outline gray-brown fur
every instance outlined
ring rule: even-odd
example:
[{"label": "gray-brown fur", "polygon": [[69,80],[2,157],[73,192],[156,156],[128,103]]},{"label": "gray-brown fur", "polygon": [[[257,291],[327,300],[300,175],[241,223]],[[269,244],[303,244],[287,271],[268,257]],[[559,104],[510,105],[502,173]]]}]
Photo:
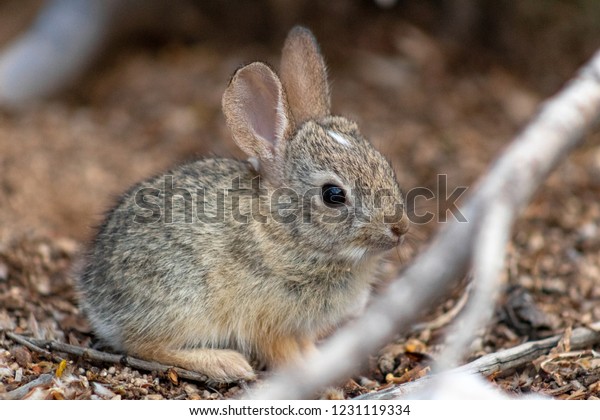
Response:
[{"label": "gray-brown fur", "polygon": [[[312,34],[306,29],[293,29],[286,42],[287,56],[304,57],[313,64],[304,68],[318,73],[296,77],[321,80],[306,97],[315,98],[325,91],[328,106],[297,126],[293,107],[287,101],[285,79],[282,85],[277,75],[266,65],[256,62],[236,72],[223,98],[224,112],[237,144],[252,158],[253,163],[224,159],[206,159],[187,164],[137,185],[125,194],[107,217],[88,256],[80,282],[82,305],[99,337],[115,349],[205,373],[217,382],[253,378],[249,358],[271,367],[293,361],[314,350],[314,342],[348,316],[364,300],[383,252],[398,245],[408,226],[406,217],[384,223],[383,213],[391,214],[403,200],[391,166],[360,134],[355,124],[345,118],[330,116],[326,71]],[[339,215],[339,210],[325,206],[319,193],[315,193],[310,207],[306,191],[318,192],[325,183],[335,183],[347,190],[349,217],[335,223],[325,223],[323,217]],[[286,204],[269,205],[271,195],[283,187],[294,191],[291,201],[299,208],[296,219],[283,221],[279,212]],[[383,189],[390,192],[376,209],[367,194]],[[353,208],[360,200],[371,218],[369,223],[354,216]],[[237,216],[253,213],[257,216],[245,222]],[[225,191],[223,206],[218,205],[217,193]],[[204,218],[199,218],[197,204],[204,204]],[[296,71],[284,61],[282,71]],[[149,209],[159,210],[160,218],[154,217]],[[177,193],[169,206],[169,191]],[[194,209],[182,197],[192,198]],[[197,199],[200,188],[205,194]]]}]

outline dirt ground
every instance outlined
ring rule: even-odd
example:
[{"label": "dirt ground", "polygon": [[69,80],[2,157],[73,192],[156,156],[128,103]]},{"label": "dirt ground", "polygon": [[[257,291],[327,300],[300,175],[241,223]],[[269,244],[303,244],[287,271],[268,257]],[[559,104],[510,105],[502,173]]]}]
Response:
[{"label": "dirt ground", "polygon": [[[231,74],[241,64],[259,59],[276,65],[288,24],[244,25],[235,33],[231,16],[221,19],[227,30],[199,30],[195,37],[138,37],[115,43],[100,61],[69,92],[27,109],[0,112],[0,396],[44,374],[64,370],[58,385],[35,390],[28,397],[43,398],[203,399],[234,398],[243,391],[239,385],[213,387],[151,372],[63,355],[67,365],[17,344],[1,332],[7,331],[84,346],[93,344],[94,338],[78,307],[70,270],[114,199],[133,183],[183,161],[209,155],[242,157],[227,131],[220,108],[221,96]],[[497,25],[495,38],[466,39],[451,26],[437,27],[440,13],[433,2],[406,2],[392,10],[380,10],[370,2],[334,2],[302,15],[301,20],[315,31],[329,66],[335,112],[356,119],[362,130],[393,163],[404,191],[417,187],[436,188],[437,174],[447,174],[449,188],[471,185],[527,121],[544,98],[556,91],[599,44],[584,29],[573,34],[562,18],[590,20],[578,7],[562,1],[538,20],[518,22],[512,37],[502,36],[507,26]],[[500,299],[493,323],[472,348],[473,357],[600,320],[600,147],[596,133],[549,178],[519,221],[511,241],[505,275],[506,289]],[[516,394],[535,390],[559,398],[584,399],[600,398],[600,357],[590,351],[572,354],[553,368],[539,369],[539,363],[493,378],[502,388]],[[345,385],[347,398],[386,386],[388,382],[404,376],[408,381],[434,361],[444,328],[401,337],[372,358],[368,367]],[[0,46],[5,44],[29,23],[39,1],[10,1],[0,3]],[[425,245],[439,226],[434,222],[412,228],[411,238],[391,264],[395,272]],[[444,305],[430,310],[432,319],[454,306],[457,297],[452,295]],[[414,211],[436,210],[432,202],[420,202]]]}]

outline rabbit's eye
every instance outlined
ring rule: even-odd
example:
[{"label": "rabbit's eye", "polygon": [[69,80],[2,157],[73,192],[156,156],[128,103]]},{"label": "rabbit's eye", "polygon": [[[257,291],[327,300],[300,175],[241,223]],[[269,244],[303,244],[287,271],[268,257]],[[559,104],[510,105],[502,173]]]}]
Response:
[{"label": "rabbit's eye", "polygon": [[337,207],[345,204],[346,200],[345,191],[341,187],[331,184],[325,184],[322,188],[322,197],[325,204],[330,207]]}]

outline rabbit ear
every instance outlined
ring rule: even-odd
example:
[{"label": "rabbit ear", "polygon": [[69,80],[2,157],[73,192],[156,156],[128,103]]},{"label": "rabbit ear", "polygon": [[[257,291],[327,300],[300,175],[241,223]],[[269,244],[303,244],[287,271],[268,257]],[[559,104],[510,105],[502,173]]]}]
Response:
[{"label": "rabbit ear", "polygon": [[281,71],[281,78],[287,94],[290,108],[297,123],[312,119],[320,119],[330,114],[330,94],[325,63],[315,38],[310,30],[296,25],[290,32],[285,42],[282,54]]},{"label": "rabbit ear", "polygon": [[282,85],[277,75],[265,63],[255,62],[240,68],[233,76],[224,94],[222,104],[227,123],[232,132],[235,142],[248,156],[259,159],[263,166],[272,167],[266,171],[275,170],[281,160],[281,153],[282,141],[290,135],[293,129],[292,119]]}]

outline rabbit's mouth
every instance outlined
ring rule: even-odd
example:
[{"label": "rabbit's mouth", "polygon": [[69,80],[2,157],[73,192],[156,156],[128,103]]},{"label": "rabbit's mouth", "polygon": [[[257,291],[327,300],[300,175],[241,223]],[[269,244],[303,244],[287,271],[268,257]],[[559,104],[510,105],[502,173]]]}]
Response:
[{"label": "rabbit's mouth", "polygon": [[367,246],[357,246],[359,245],[341,248],[337,253],[341,258],[353,261],[359,261],[367,257],[372,257],[386,252],[401,245],[404,237],[402,236],[396,239],[393,239],[389,237],[384,237],[374,241]]},{"label": "rabbit's mouth", "polygon": [[388,251],[399,246],[403,243],[404,239],[404,235],[400,235],[388,236],[386,235],[374,241],[374,242],[371,248],[373,253],[379,253],[383,252]]},{"label": "rabbit's mouth", "polygon": [[338,251],[338,256],[351,261],[358,261],[362,259],[369,254],[369,249],[365,247],[359,246],[353,246],[351,247],[343,248]]}]

